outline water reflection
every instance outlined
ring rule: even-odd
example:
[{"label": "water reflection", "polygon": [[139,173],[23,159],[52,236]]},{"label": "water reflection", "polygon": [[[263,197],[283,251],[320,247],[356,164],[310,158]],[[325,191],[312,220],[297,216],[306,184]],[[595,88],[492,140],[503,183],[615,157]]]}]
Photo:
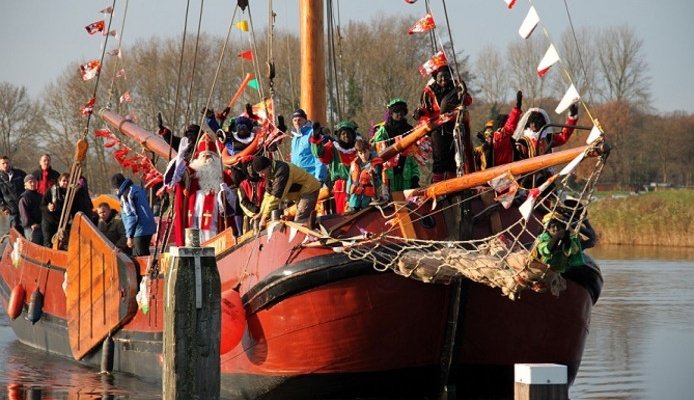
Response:
[{"label": "water reflection", "polygon": [[[579,374],[571,391],[571,399],[679,399],[692,398],[694,391],[694,381],[690,378],[694,367],[694,253],[691,249],[667,249],[625,247],[621,248],[600,248],[590,253],[599,260],[606,281],[602,296],[593,310],[591,328]],[[609,259],[616,256],[621,259]]]},{"label": "water reflection", "polygon": [[0,398],[17,399],[126,399],[161,399],[161,388],[159,384],[145,381],[125,374],[103,375],[99,374],[97,369],[79,364],[62,357],[52,355],[23,345],[16,340],[4,313],[0,320]]}]

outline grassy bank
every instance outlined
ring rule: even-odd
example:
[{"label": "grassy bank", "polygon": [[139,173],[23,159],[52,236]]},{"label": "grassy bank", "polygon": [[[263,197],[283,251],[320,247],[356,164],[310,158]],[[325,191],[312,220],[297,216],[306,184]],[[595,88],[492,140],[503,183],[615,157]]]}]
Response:
[{"label": "grassy bank", "polygon": [[680,190],[672,189],[645,193],[638,195],[627,195],[616,198],[606,196],[592,203],[589,208],[590,221],[598,233],[600,244],[654,245],[663,246],[685,246],[694,247],[694,190]]}]

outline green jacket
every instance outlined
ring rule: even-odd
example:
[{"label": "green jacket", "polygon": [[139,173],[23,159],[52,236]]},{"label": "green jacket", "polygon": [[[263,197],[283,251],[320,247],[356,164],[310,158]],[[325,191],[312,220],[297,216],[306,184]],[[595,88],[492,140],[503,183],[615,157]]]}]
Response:
[{"label": "green jacket", "polygon": [[[416,177],[418,182],[420,174],[418,165],[413,156],[405,156],[404,163],[400,158],[404,156],[400,154],[397,158],[398,166],[387,168],[386,175],[389,182],[389,187],[391,192],[396,191],[400,191],[413,188],[412,185],[413,178]],[[390,138],[390,137],[384,125],[380,123],[374,133],[373,142],[376,143],[387,140]],[[395,160],[391,158],[390,162],[393,163]],[[399,167],[399,166],[403,166],[401,172]]]},{"label": "green jacket", "polygon": [[558,272],[564,272],[569,268],[579,266],[585,263],[579,239],[575,235],[571,235],[569,243],[564,244],[561,249],[556,249],[554,254],[548,247],[551,236],[546,230],[538,238],[538,243],[534,253],[535,258],[543,263],[548,265],[554,270]]}]

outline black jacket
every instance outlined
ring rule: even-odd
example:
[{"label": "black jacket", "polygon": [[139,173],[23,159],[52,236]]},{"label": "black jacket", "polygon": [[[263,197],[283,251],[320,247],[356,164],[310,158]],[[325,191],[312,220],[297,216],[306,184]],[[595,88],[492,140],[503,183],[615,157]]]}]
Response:
[{"label": "black jacket", "polygon": [[28,190],[23,193],[18,202],[19,208],[20,219],[22,227],[27,228],[34,224],[41,225],[41,214],[40,207],[43,197],[36,191],[28,191]]},{"label": "black jacket", "polygon": [[18,199],[24,191],[24,180],[26,173],[22,170],[12,168],[12,177],[10,178],[9,174],[5,172],[0,172],[0,209],[9,208],[10,214],[14,215],[18,214]]},{"label": "black jacket", "polygon": [[131,252],[129,247],[127,247],[127,240],[123,223],[117,211],[112,211],[108,219],[98,221],[98,229],[113,243],[121,250],[128,254]]}]

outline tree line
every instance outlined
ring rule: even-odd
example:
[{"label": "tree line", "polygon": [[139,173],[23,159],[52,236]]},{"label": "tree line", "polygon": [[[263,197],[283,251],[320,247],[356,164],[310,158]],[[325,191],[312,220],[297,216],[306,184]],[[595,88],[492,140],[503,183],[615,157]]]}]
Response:
[{"label": "tree line", "polygon": [[[659,113],[650,106],[650,80],[642,41],[630,26],[621,26],[595,30],[566,31],[555,44],[562,59],[561,66],[556,66],[542,79],[534,72],[549,43],[540,35],[513,42],[506,49],[489,45],[473,61],[464,52],[465,43],[454,44],[463,51],[455,55],[461,74],[476,101],[470,109],[473,131],[481,130],[485,121],[510,110],[513,95],[518,89],[524,92],[524,108],[541,107],[547,109],[555,122],[562,123],[565,117],[554,115],[553,109],[568,87],[562,68],[567,70],[593,117],[599,120],[613,149],[601,181],[627,187],[655,181],[688,186],[693,186],[694,144],[687,136],[694,128],[694,115],[685,112]],[[264,96],[273,95],[277,114],[288,116],[299,106],[299,41],[296,33],[276,31],[269,49],[267,34],[256,35],[254,63],[236,56],[250,47],[247,43],[227,42],[220,67],[217,71],[224,39],[205,35],[200,38],[189,37],[182,58],[180,38],[153,37],[122,48],[122,58],[107,55],[99,79],[96,105],[87,136],[90,146],[84,172],[94,192],[109,191],[108,177],[120,168],[107,148],[91,132],[104,126],[97,115],[100,108],[107,107],[124,115],[129,114],[145,129],[157,131],[157,113],[162,112],[165,124],[179,133],[187,124],[200,122],[209,97],[211,109],[221,111],[248,72],[265,71],[267,61],[272,62],[276,74],[271,83],[261,72],[258,90],[247,88],[231,115],[242,113],[244,103],[257,103]],[[382,121],[388,100],[397,97],[405,99],[413,112],[427,79],[419,74],[418,67],[436,51],[429,37],[405,34],[414,18],[401,17],[349,23],[339,30],[332,43],[334,62],[327,62],[329,98],[327,121],[309,115],[326,126],[348,119],[357,123],[361,134],[366,137],[372,125]],[[41,153],[51,153],[56,169],[68,171],[72,162],[75,141],[85,133],[87,118],[80,114],[80,109],[94,94],[95,80],[82,81],[77,65],[87,60],[76,60],[52,83],[47,85],[39,99],[31,99],[25,88],[0,81],[0,154],[10,155],[16,167],[33,170]],[[585,109],[581,109],[579,125],[592,126]],[[133,102],[120,103],[119,98],[127,90]],[[584,140],[586,134],[578,133],[572,141]],[[114,78],[121,69],[125,71],[125,77]],[[124,139],[133,149],[140,150],[139,146]]]}]

